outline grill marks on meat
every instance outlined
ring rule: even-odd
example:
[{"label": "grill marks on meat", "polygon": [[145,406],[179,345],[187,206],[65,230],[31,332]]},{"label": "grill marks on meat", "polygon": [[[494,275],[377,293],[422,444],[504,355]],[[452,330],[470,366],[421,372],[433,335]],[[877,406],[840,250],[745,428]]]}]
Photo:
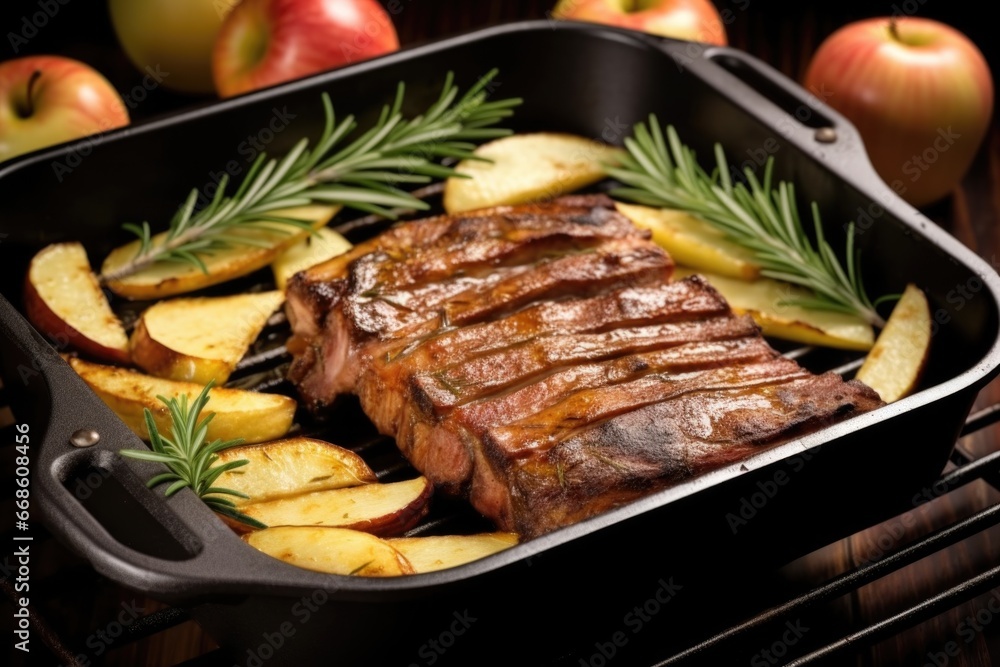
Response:
[{"label": "grill marks on meat", "polygon": [[[522,257],[530,263],[512,266],[478,267],[433,282],[399,286],[389,283],[379,283],[373,288],[363,282],[344,297],[344,310],[359,335],[389,338],[429,322],[438,325],[459,325],[505,314],[539,298],[554,298],[574,294],[584,294],[618,286],[648,283],[662,278],[665,267],[662,253],[656,253],[640,238],[608,240],[603,246],[582,252],[574,250],[555,258],[546,253]],[[357,261],[362,264],[367,260],[392,263],[388,255],[376,253]]]},{"label": "grill marks on meat", "polygon": [[[449,278],[467,271],[476,265],[490,267],[498,259],[515,255],[522,248],[544,248],[545,243],[597,244],[601,239],[631,237],[636,233],[630,222],[607,207],[595,207],[590,197],[571,197],[561,198],[562,215],[554,217],[548,204],[500,208],[454,216],[441,216],[421,221],[419,225],[399,225],[335,258],[312,269],[300,279],[293,290],[296,295],[287,308],[297,334],[309,337],[319,334],[325,317],[345,292],[348,267],[357,260],[376,252],[392,262],[385,262],[387,272],[391,275],[400,259],[419,256],[425,264],[430,261],[427,253],[455,251],[439,267],[450,267]],[[365,272],[352,267],[350,281],[363,281]],[[487,257],[479,247],[484,242],[497,247],[489,249]],[[426,266],[421,274],[432,281],[435,276]],[[356,291],[362,292],[375,286],[371,284]],[[505,235],[501,244],[496,237]]]},{"label": "grill marks on meat", "polygon": [[[628,412],[573,433],[557,446],[534,452],[532,456],[506,459],[493,455],[489,460],[502,462],[495,475],[512,481],[510,495],[494,494],[491,511],[516,526],[526,523],[520,517],[531,516],[530,534],[542,534],[634,500],[663,486],[665,479],[681,480],[745,458],[764,445],[796,436],[880,404],[878,399],[865,395],[864,388],[830,373],[767,384],[746,385],[741,389],[731,388],[693,391]],[[531,509],[540,507],[550,511],[536,512]]]},{"label": "grill marks on meat", "polygon": [[745,457],[760,448],[882,404],[873,391],[832,374],[815,376],[773,351],[748,317],[735,317],[721,296],[697,276],[671,284],[672,260],[600,196],[575,196],[540,204],[499,208],[402,224],[343,256],[295,276],[288,291],[288,310],[300,348],[290,374],[308,405],[319,411],[342,393],[355,393],[379,431],[392,436],[414,466],[446,492],[463,495],[500,526],[529,538],[584,519],[691,476]]},{"label": "grill marks on meat", "polygon": [[593,361],[621,355],[679,345],[701,336],[706,342],[733,337],[754,335],[757,330],[750,319],[741,319],[734,322],[728,318],[717,318],[706,322],[665,323],[646,327],[633,327],[600,333],[541,337],[484,354],[435,372],[419,372],[414,379],[414,387],[428,409],[440,414],[449,406],[488,396],[513,384],[531,382],[539,375],[556,366]]}]

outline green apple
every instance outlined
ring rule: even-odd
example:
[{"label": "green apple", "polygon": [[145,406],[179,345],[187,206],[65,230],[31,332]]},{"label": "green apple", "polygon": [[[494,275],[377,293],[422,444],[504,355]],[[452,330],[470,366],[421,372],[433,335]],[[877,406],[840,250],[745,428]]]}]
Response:
[{"label": "green apple", "polygon": [[141,72],[155,67],[169,74],[163,79],[163,85],[176,91],[195,94],[212,93],[214,89],[212,77],[212,52],[215,40],[223,21],[238,0],[109,0],[109,9],[112,22],[121,45],[132,62]]}]

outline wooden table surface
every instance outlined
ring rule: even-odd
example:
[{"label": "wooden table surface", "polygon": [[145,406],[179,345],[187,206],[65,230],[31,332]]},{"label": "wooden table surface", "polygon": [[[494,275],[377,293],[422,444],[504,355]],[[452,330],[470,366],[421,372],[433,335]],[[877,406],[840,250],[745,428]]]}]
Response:
[{"label": "wooden table surface", "polygon": [[[727,26],[731,44],[761,58],[793,78],[799,78],[818,43],[838,26],[852,19],[893,12],[893,2],[874,8],[871,3],[850,2],[822,10],[801,8],[791,15],[767,2],[718,0],[718,7],[734,9],[734,20]],[[781,574],[791,589],[818,582],[878,557],[886,549],[898,548],[909,540],[1000,501],[1000,494],[983,482],[977,482],[917,507],[904,515],[829,546],[787,566]],[[980,534],[858,590],[835,603],[838,618],[859,625],[878,620],[1000,562],[1000,531],[1000,527]],[[989,593],[862,652],[847,663],[867,667],[898,665],[954,665],[982,667],[1000,663],[1000,618],[978,629],[967,620],[988,607]],[[951,198],[926,210],[927,215],[995,266],[1000,264],[1000,124],[996,123],[966,179]],[[469,2],[462,0],[425,0],[405,4],[405,10],[394,18],[404,45],[511,20],[544,17],[553,3],[536,0]],[[104,655],[108,665],[173,665],[209,650],[215,645],[191,622]],[[963,30],[985,48],[994,72],[1000,69],[987,20],[956,7],[910,0],[922,15],[943,19]],[[123,594],[106,587],[67,595],[66,610],[89,608],[94,615],[75,622],[84,627],[104,619],[99,609],[117,609]],[[963,444],[977,456],[1000,448],[1000,427],[990,427],[970,437]],[[67,39],[69,53],[105,53],[66,33],[63,38],[57,25],[45,41],[40,40],[32,48],[53,50],[59,39]],[[174,109],[190,101],[162,94],[153,98],[145,113]],[[130,76],[128,65],[100,54],[119,89]],[[84,567],[63,553],[50,556],[65,577],[72,578],[73,567]],[[994,382],[981,393],[977,406],[1000,403],[1000,383]],[[160,606],[155,600],[129,598],[149,613]],[[80,0],[81,11],[101,11],[97,0]],[[949,641],[955,643],[957,655],[945,655]],[[97,34],[108,38],[106,24],[96,27]]]},{"label": "wooden table surface", "polygon": [[[790,580],[818,582],[881,556],[885,552],[902,547],[911,540],[1000,501],[1000,493],[984,482],[978,481],[916,508],[894,519],[833,544],[785,568]],[[984,667],[1000,663],[1000,618],[981,626],[974,617],[988,618],[989,593],[860,653],[852,663],[862,667],[902,665]],[[839,601],[840,611],[853,624],[862,626],[879,620],[1000,563],[1000,528],[993,528],[968,539],[858,590]],[[1000,269],[1000,123],[995,111],[993,126],[968,175],[950,198],[923,210],[932,219],[995,267]],[[854,12],[850,2],[837,13],[806,10],[802,16],[749,18],[750,25],[734,27],[732,44],[757,56],[799,81],[811,54],[826,35],[847,20],[879,14],[870,6]],[[930,2],[919,14],[949,22],[967,33],[982,47],[994,73],[1000,71],[995,42],[975,26],[976,16],[964,13],[961,8],[934,8]],[[1000,427],[989,427],[965,439],[962,443],[971,454],[981,455],[1000,449]],[[975,409],[1000,402],[1000,383],[994,382],[981,392]],[[894,5],[888,2],[882,10],[890,14]]]}]

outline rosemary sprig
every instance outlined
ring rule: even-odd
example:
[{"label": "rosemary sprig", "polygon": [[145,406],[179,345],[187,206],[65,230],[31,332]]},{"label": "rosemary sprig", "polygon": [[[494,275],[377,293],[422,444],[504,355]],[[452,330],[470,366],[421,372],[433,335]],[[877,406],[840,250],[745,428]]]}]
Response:
[{"label": "rosemary sprig", "polygon": [[152,451],[125,449],[119,451],[123,456],[166,464],[169,471],[155,476],[146,483],[149,488],[170,482],[164,494],[168,497],[184,488],[190,488],[214,511],[255,528],[266,528],[266,525],[238,511],[234,502],[222,496],[249,497],[237,490],[212,486],[223,472],[246,465],[249,461],[242,459],[216,466],[218,452],[244,442],[241,438],[225,441],[218,439],[210,443],[205,442],[209,424],[215,415],[211,413],[199,420],[200,414],[209,399],[209,391],[215,382],[209,382],[189,406],[187,394],[169,399],[163,396],[156,397],[166,405],[170,413],[172,438],[167,438],[159,432],[150,410],[144,409],[145,424],[149,433]]},{"label": "rosemary sprig", "polygon": [[506,136],[511,130],[491,127],[511,114],[521,100],[516,98],[487,102],[488,86],[498,71],[488,72],[460,98],[451,73],[447,74],[440,97],[423,114],[407,119],[402,114],[405,86],[399,83],[393,104],[384,106],[375,125],[349,143],[343,145],[359,124],[351,114],[338,122],[328,93],[321,94],[326,118],[323,132],[312,149],[304,137],[281,159],[260,154],[233,195],[226,195],[228,176],[224,175],[212,200],[202,209],[195,211],[198,192],[195,188],[176,212],[162,241],[154,241],[149,222],[122,225],[141,240],[136,258],[112,272],[100,276],[102,283],[120,279],[160,262],[178,262],[195,266],[208,273],[202,257],[235,245],[257,245],[259,241],[231,232],[268,223],[267,232],[286,233],[311,229],[311,222],[275,214],[277,210],[313,204],[337,204],[395,220],[397,210],[426,210],[429,205],[398,186],[405,184],[420,184],[457,175],[454,170],[439,163],[439,158],[482,159],[472,155],[478,141]]},{"label": "rosemary sprig", "polygon": [[714,225],[735,242],[751,251],[762,268],[762,275],[802,286],[812,291],[814,297],[787,301],[808,308],[855,314],[878,328],[886,324],[875,308],[882,302],[899,296],[884,296],[873,302],[865,292],[860,269],[860,252],[855,250],[853,221],[847,228],[846,270],[824,236],[818,206],[813,201],[811,211],[816,240],[814,245],[802,226],[793,184],[783,181],[772,183],[773,157],[767,159],[762,182],[749,167],[744,170],[746,182],[732,182],[723,150],[719,144],[715,145],[716,168],[711,175],[698,164],[693,150],[681,143],[674,126],[667,126],[665,137],[655,116],[651,115],[648,122],[636,125],[632,136],[625,140],[627,151],[619,166],[606,168],[607,173],[627,186],[611,191],[613,196],[652,206],[681,209]]}]

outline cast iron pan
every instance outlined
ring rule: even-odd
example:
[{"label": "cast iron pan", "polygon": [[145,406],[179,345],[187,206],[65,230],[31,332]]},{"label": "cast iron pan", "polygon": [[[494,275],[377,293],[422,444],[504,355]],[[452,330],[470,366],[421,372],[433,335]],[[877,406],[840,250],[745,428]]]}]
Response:
[{"label": "cast iron pan", "polygon": [[[110,579],[189,609],[241,665],[268,653],[276,663],[411,664],[529,663],[572,654],[601,627],[636,631],[625,614],[634,604],[656,599],[663,645],[680,644],[706,607],[692,583],[711,569],[720,580],[788,559],[899,511],[898,502],[940,472],[976,394],[998,372],[998,276],[988,265],[896,196],[874,173],[855,129],[841,116],[762,63],[738,51],[660,39],[592,25],[531,21],[485,30],[25,156],[0,168],[4,265],[0,308],[3,372],[19,422],[29,424],[32,441],[32,509],[43,513],[48,528]],[[703,156],[721,141],[735,167],[758,165],[774,154],[777,177],[794,181],[803,200],[819,202],[833,244],[843,243],[845,223],[855,219],[870,293],[899,292],[911,280],[927,292],[936,320],[932,353],[921,391],[892,405],[829,427],[628,505],[462,567],[404,578],[376,579],[327,575],[285,565],[246,546],[187,490],[167,499],[143,485],[158,467],[119,457],[118,449],[143,445],[59,358],[65,341],[46,341],[19,314],[21,282],[30,257],[48,242],[80,239],[95,260],[126,239],[119,226],[125,221],[166,220],[193,185],[204,186],[232,160],[249,161],[246,139],[275,124],[266,148],[275,155],[322,128],[321,90],[329,92],[339,113],[360,113],[362,123],[389,99],[398,81],[407,82],[407,106],[414,112],[435,97],[447,70],[465,87],[494,66],[500,69],[493,97],[519,96],[526,100],[509,126],[517,130],[558,130],[620,144],[632,125],[655,112]],[[328,440],[371,444],[370,424],[349,404],[322,427]],[[468,509],[444,504],[435,516],[456,515],[455,522],[421,526],[425,533],[485,528]],[[820,372],[851,361],[853,356],[817,350],[801,362]],[[384,443],[372,450],[385,476],[413,474],[390,460]],[[69,439],[80,428],[97,430],[101,441],[91,448],[74,448]],[[727,518],[753,499],[753,517],[734,531]],[[263,272],[237,287],[268,280]],[[962,285],[973,298],[954,298]],[[545,648],[527,655],[528,642]],[[269,390],[289,391],[279,380]]]}]

